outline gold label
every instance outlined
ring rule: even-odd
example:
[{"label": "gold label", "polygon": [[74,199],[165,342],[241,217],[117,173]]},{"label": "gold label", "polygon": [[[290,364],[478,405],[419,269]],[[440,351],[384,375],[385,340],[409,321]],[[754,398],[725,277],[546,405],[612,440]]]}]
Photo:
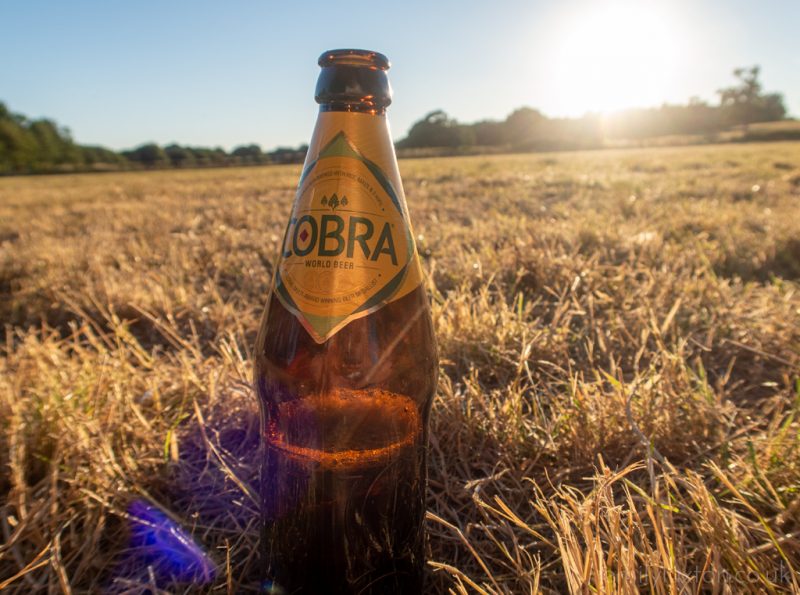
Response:
[{"label": "gold label", "polygon": [[322,343],[351,321],[364,316],[407,294],[421,283],[422,277],[385,117],[345,112],[322,112],[299,183],[292,214],[285,234],[280,261],[276,272],[275,290],[282,304],[296,315],[305,328],[318,343]]}]

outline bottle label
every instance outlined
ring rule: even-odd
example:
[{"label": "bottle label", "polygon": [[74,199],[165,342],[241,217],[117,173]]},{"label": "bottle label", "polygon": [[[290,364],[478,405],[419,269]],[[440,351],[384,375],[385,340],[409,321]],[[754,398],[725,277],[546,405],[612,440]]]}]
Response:
[{"label": "bottle label", "polygon": [[318,343],[324,342],[351,321],[369,314],[409,293],[421,283],[422,276],[385,116],[343,112],[321,112],[299,184],[275,277],[275,291],[282,304],[298,317],[303,326]]}]

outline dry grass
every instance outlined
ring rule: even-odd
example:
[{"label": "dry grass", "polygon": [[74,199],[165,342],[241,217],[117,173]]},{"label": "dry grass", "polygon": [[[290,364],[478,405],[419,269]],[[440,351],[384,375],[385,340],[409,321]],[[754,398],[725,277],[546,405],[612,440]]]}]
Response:
[{"label": "dry grass", "polygon": [[[431,291],[444,372],[432,419],[429,515],[431,589],[440,593],[615,592],[792,592],[800,578],[800,143],[408,161],[401,164]],[[256,590],[254,472],[256,403],[249,386],[251,347],[298,168],[271,168],[0,179],[0,315],[4,323],[0,383],[0,587],[10,591],[233,592]],[[137,538],[147,523],[162,523],[156,509],[191,536],[205,550],[177,570],[154,544]]]}]

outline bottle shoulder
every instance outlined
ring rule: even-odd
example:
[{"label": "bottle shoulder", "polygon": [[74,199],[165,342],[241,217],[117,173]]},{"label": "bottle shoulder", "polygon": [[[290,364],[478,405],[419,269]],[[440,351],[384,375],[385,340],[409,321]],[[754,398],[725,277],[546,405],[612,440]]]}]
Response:
[{"label": "bottle shoulder", "polygon": [[272,294],[257,339],[255,368],[256,381],[265,385],[279,385],[289,388],[288,398],[303,394],[318,394],[336,388],[361,389],[376,387],[427,401],[434,390],[438,366],[435,340],[425,288],[421,286],[405,296],[384,306],[368,315],[350,322],[322,344],[317,343],[293,314]]}]

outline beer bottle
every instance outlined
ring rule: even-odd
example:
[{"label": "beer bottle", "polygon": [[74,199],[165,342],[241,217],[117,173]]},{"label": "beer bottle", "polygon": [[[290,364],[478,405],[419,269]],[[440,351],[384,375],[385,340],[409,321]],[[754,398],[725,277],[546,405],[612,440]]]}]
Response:
[{"label": "beer bottle", "polygon": [[422,592],[427,433],[429,412],[436,384],[437,358],[429,307],[386,115],[391,99],[387,57],[365,50],[335,50],[322,53],[315,97],[320,109],[275,270],[273,284],[256,342],[255,379],[261,410],[262,455],[261,482],[263,575],[273,593],[418,593]]}]

